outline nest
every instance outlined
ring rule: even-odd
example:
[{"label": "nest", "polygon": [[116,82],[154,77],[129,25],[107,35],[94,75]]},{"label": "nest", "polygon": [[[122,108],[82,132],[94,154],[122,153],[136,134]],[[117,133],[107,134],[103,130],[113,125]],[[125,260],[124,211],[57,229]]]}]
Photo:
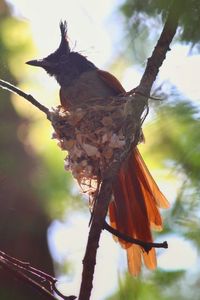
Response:
[{"label": "nest", "polygon": [[90,197],[91,201],[94,200],[95,194],[102,179],[107,169],[114,162],[120,160],[126,146],[126,135],[123,129],[126,117],[125,114],[125,109],[127,98],[121,97],[117,98],[99,99],[83,105],[69,110],[65,110],[60,106],[54,108],[51,114],[52,124],[55,130],[52,137],[58,140],[58,144],[62,150],[69,152],[65,159],[65,169],[73,174],[74,177],[78,182],[83,192],[87,193]]}]

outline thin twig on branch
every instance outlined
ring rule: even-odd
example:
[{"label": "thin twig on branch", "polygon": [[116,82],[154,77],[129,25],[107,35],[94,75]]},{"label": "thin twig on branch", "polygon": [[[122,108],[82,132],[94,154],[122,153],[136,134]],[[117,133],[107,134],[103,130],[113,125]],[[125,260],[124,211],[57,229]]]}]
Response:
[{"label": "thin twig on branch", "polygon": [[48,120],[49,118],[50,113],[49,109],[36,100],[32,95],[27,94],[20,89],[13,85],[5,81],[0,79],[0,86],[4,89],[8,90],[22,97],[28,101],[33,105],[39,109],[41,111],[46,114]]},{"label": "thin twig on branch", "polygon": [[56,278],[55,278],[48,274],[42,271],[31,266],[29,262],[25,262],[17,259],[1,251],[0,252],[0,267],[1,267],[7,271],[11,276],[16,278],[25,284],[26,284],[35,289],[44,298],[48,300],[59,300],[52,294],[55,293],[59,296],[64,300],[73,300],[77,297],[73,296],[64,296],[56,287],[56,282],[57,282]]},{"label": "thin twig on branch", "polygon": [[57,300],[57,298],[52,294],[42,285],[38,283],[30,277],[15,268],[4,260],[0,260],[0,266],[13,277],[17,278],[21,283],[22,281],[25,285],[29,285],[32,288],[36,290],[37,290],[37,292],[45,298],[49,300]]},{"label": "thin twig on branch", "polygon": [[129,243],[135,244],[141,246],[144,250],[144,251],[148,253],[152,248],[168,248],[168,245],[166,241],[162,242],[163,243],[145,242],[144,241],[137,239],[135,239],[121,232],[120,232],[112,227],[105,221],[104,223],[104,227],[103,229],[107,230],[109,232],[119,238]]}]

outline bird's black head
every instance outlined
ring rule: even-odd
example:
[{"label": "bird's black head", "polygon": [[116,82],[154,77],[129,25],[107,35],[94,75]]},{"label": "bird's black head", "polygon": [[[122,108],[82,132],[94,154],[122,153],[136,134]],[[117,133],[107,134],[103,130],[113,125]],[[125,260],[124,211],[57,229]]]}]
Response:
[{"label": "bird's black head", "polygon": [[68,40],[67,35],[67,25],[66,21],[60,23],[61,39],[60,45],[57,50],[48,56],[42,59],[28,61],[27,64],[34,66],[42,67],[50,76],[54,76],[57,80],[60,85],[70,85],[71,81],[77,78],[84,72],[91,70],[96,69],[95,65],[89,61],[85,57],[80,54],[76,52],[71,51]]}]

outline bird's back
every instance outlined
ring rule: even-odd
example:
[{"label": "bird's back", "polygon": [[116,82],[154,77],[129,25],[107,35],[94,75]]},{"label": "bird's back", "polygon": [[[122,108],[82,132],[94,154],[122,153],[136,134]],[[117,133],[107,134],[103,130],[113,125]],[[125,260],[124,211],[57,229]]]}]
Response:
[{"label": "bird's back", "polygon": [[60,98],[62,106],[69,109],[70,107],[77,106],[84,104],[91,103],[98,99],[103,99],[108,98],[112,96],[118,95],[120,93],[119,89],[118,91],[112,87],[101,77],[101,72],[100,74],[98,69],[82,73],[78,78],[72,81],[70,85],[62,85],[60,91]]}]

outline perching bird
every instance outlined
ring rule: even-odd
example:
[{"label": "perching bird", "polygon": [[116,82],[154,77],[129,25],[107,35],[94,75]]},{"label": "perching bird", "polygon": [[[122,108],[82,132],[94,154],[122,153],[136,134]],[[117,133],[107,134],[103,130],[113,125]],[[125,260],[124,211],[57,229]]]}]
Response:
[{"label": "perching bird", "polygon": [[[162,220],[158,208],[168,208],[168,202],[158,187],[148,170],[137,148],[135,148],[130,156],[123,162],[117,178],[113,184],[113,201],[110,202],[109,211],[110,222],[113,227],[119,231],[124,233],[131,237],[147,242],[152,242],[151,227],[160,230],[162,229]],[[45,58],[40,60],[32,60],[27,62],[29,65],[42,67],[50,76],[54,76],[60,86],[60,100],[62,107],[69,111],[75,107],[85,103],[90,103],[100,98],[105,99],[110,97],[119,95],[125,91],[120,82],[114,76],[107,72],[100,70],[84,56],[70,49],[67,37],[67,26],[66,22],[60,22],[61,38],[61,43],[56,51]],[[156,256],[154,247],[147,253],[142,250],[140,246],[128,243],[122,240],[118,240],[122,246],[127,252],[129,270],[131,274],[136,275],[141,271],[142,258],[146,266],[150,269],[156,269]]]}]

